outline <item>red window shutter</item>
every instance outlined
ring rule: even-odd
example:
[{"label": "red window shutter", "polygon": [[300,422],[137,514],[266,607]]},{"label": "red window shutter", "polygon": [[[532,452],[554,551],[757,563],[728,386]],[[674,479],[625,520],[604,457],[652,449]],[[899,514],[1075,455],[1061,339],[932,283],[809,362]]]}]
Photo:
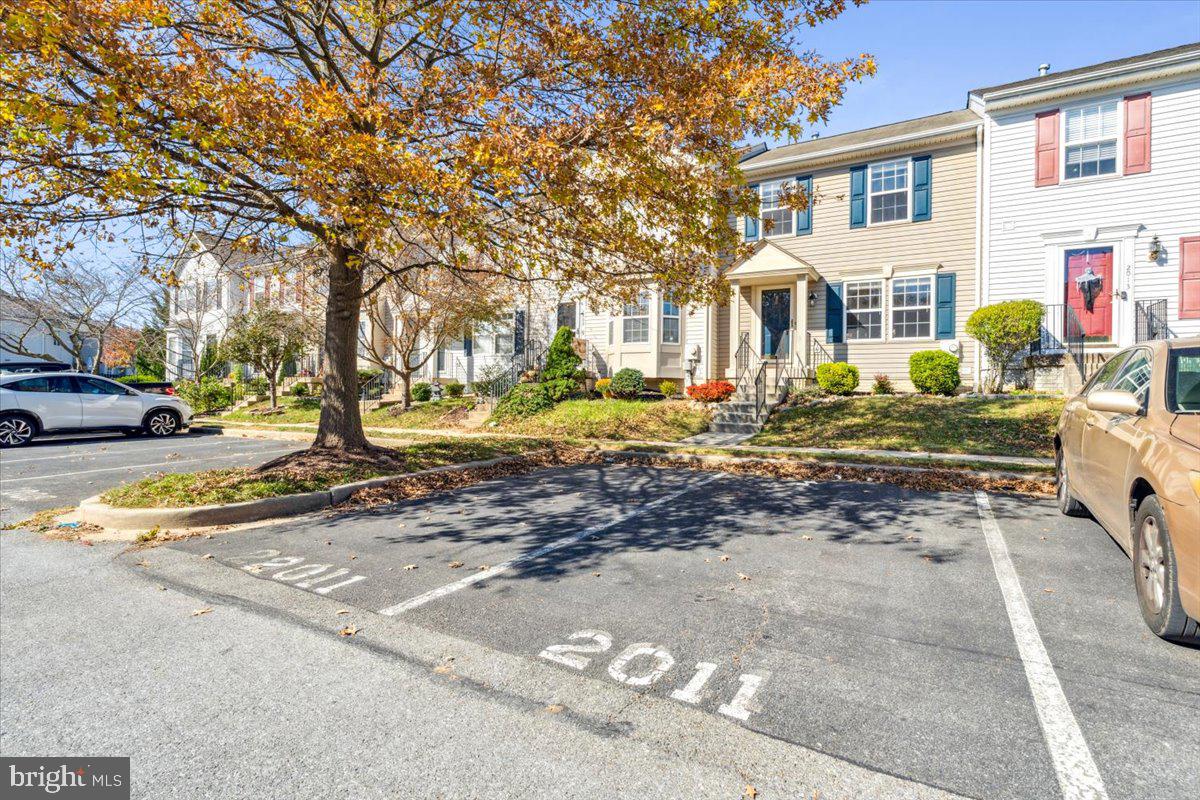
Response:
[{"label": "red window shutter", "polygon": [[1200,236],[1180,238],[1180,269],[1179,319],[1200,319]]},{"label": "red window shutter", "polygon": [[1124,175],[1149,172],[1151,168],[1151,94],[1148,92],[1124,97]]},{"label": "red window shutter", "polygon": [[1060,114],[1058,109],[1035,115],[1036,142],[1035,149],[1035,186],[1055,185],[1058,183]]}]

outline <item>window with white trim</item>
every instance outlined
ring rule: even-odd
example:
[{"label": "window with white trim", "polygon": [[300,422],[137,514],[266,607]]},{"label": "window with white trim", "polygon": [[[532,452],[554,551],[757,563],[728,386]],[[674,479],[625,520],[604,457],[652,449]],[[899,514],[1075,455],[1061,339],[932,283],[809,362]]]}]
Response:
[{"label": "window with white trim", "polygon": [[627,343],[649,343],[649,295],[643,292],[635,303],[623,305],[623,333],[622,342]]},{"label": "window with white trim", "polygon": [[680,307],[668,299],[664,298],[662,304],[662,342],[666,344],[680,344],[680,326],[681,318]]},{"label": "window with white trim", "polygon": [[1069,109],[1064,112],[1064,179],[1069,180],[1116,173],[1118,140],[1120,129],[1118,100]]},{"label": "window with white trim", "polygon": [[870,223],[874,224],[898,221],[905,221],[909,219],[910,163],[909,159],[890,160],[869,165],[868,186],[868,203]]},{"label": "window with white trim", "polygon": [[789,179],[764,182],[760,186],[760,215],[762,226],[762,235],[767,238],[792,234],[794,227],[794,209],[780,203],[781,194],[795,183]]},{"label": "window with white trim", "polygon": [[879,340],[883,338],[883,280],[848,282],[844,284],[845,336],[846,340]]},{"label": "window with white trim", "polygon": [[912,277],[892,280],[890,313],[891,317],[891,339],[915,339],[932,337],[932,277]]}]

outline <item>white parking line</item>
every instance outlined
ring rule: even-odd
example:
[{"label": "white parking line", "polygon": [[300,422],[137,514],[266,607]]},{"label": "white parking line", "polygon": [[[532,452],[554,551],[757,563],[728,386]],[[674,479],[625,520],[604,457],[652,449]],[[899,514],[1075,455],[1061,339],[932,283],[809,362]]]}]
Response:
[{"label": "white parking line", "polygon": [[1067,800],[1106,800],[1108,796],[1102,778],[1081,730],[1072,712],[1039,633],[1001,531],[992,513],[987,493],[976,490],[975,499],[981,524],[1016,642],[1063,797]]},{"label": "white parking line", "polygon": [[[202,447],[209,445],[232,444],[236,442],[250,442],[267,440],[247,440],[235,439],[231,442],[229,437],[217,437],[213,439],[195,440],[189,439],[166,445],[138,447],[132,446],[137,442],[131,442],[129,447],[107,448],[102,451],[78,451],[56,455],[43,456],[15,459],[0,456],[0,465],[13,465],[23,463],[58,459],[95,457],[117,455],[127,452],[142,453],[176,449],[187,449],[191,452]],[[98,443],[107,441],[111,444],[126,443],[122,440],[107,440],[97,439]]]},{"label": "white parking line", "polygon": [[513,567],[607,530],[663,504],[667,503],[714,480],[720,474],[714,474],[700,478],[684,488],[620,514],[609,521],[586,528],[573,535],[559,539],[525,554],[510,559],[483,571],[475,573],[462,579],[427,592],[395,605],[382,609],[379,613],[386,615],[397,615],[413,609],[509,570]]},{"label": "white parking line", "polygon": [[[178,463],[186,463],[186,461],[176,462],[165,462],[160,461],[143,464],[134,464],[88,470],[56,473],[52,475],[46,475],[7,479],[2,482],[6,485],[30,481],[43,481],[71,476],[91,474],[114,471],[129,470],[150,467],[165,467]],[[207,461],[217,461],[275,452],[274,450],[269,450],[210,457],[203,459]],[[280,448],[278,452],[283,452],[294,448]]]}]

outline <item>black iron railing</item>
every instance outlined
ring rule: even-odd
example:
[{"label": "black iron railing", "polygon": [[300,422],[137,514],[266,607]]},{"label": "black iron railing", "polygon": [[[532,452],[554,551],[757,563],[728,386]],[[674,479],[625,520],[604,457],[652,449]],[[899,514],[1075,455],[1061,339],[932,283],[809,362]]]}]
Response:
[{"label": "black iron railing", "polygon": [[1086,373],[1084,350],[1085,336],[1084,328],[1075,311],[1071,306],[1067,305],[1064,308],[1064,324],[1062,340],[1066,350],[1074,361],[1080,374],[1084,380],[1088,377]]},{"label": "black iron railing", "polygon": [[1067,354],[1075,363],[1080,375],[1086,377],[1084,352],[1085,336],[1084,328],[1074,309],[1066,304],[1048,304],[1044,306],[1043,317],[1038,339],[1030,344],[1029,351],[1031,355],[1054,355]]},{"label": "black iron railing", "polygon": [[1167,323],[1167,299],[1139,300],[1135,302],[1135,340],[1138,342],[1170,338],[1170,333]]},{"label": "black iron railing", "polygon": [[827,363],[833,363],[835,359],[821,343],[810,334],[808,334],[808,356],[807,371],[810,377],[815,377],[817,367],[822,364]]},{"label": "black iron railing", "polygon": [[373,403],[378,403],[391,389],[393,381],[393,376],[391,372],[386,370],[361,383],[359,394],[360,410],[365,411],[367,406]]},{"label": "black iron railing", "polygon": [[740,338],[738,346],[735,352],[735,386],[738,391],[746,390],[752,355],[749,340],[749,333],[743,333]]}]

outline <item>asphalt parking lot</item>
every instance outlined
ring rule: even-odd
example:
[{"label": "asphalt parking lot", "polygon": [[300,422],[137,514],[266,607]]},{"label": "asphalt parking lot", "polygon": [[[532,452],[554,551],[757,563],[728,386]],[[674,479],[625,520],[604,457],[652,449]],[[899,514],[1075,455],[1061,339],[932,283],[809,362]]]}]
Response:
[{"label": "asphalt parking lot", "polygon": [[69,506],[118,484],[138,479],[154,473],[253,465],[298,448],[298,443],[223,436],[198,429],[166,438],[128,437],[118,434],[102,434],[36,439],[25,448],[0,450],[0,511],[5,521],[20,520],[39,510]]},{"label": "asphalt parking lot", "polygon": [[910,781],[980,798],[1193,798],[1200,781],[1200,651],[1155,640],[1138,615],[1127,558],[1095,522],[1061,517],[1050,502],[992,495],[922,493],[879,484],[817,483],[612,465],[556,469],[500,480],[387,508],[318,515],[172,544],[178,552],[210,556],[246,580],[289,587],[283,607],[315,594],[336,601],[359,626],[401,620],[527,660],[529,667],[584,675],[594,684],[647,693],[770,737]]}]

